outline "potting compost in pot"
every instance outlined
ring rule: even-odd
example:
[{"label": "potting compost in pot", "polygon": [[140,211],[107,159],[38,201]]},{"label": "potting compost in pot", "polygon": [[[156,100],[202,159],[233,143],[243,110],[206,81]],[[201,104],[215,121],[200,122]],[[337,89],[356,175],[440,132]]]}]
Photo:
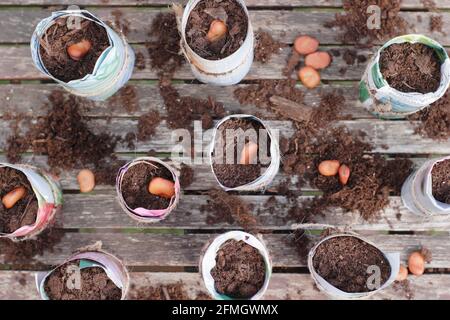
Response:
[{"label": "potting compost in pot", "polygon": [[432,184],[433,195],[436,200],[446,204],[450,204],[450,160],[444,160],[444,161],[437,163],[434,167],[432,171],[432,178],[433,186]]}]

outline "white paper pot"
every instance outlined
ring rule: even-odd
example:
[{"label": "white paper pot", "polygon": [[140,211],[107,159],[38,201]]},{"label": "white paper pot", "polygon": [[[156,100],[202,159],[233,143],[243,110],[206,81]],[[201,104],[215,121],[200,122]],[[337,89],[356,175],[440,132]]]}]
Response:
[{"label": "white paper pot", "polygon": [[[270,127],[260,119],[252,115],[240,114],[234,114],[236,115],[231,115],[224,118],[219,122],[215,126],[212,133],[212,138],[209,150],[209,160],[212,172],[217,182],[222,189],[226,191],[256,191],[264,189],[268,187],[278,173],[281,159],[278,141],[278,137]],[[218,129],[224,122],[236,118],[246,118],[261,124],[262,126],[266,130],[271,142],[270,147],[271,161],[265,172],[253,182],[240,186],[232,188],[224,186],[217,178],[214,172],[213,165],[213,156],[217,134],[219,133]]]},{"label": "white paper pot", "polygon": [[[31,52],[34,64],[42,73],[51,78],[72,94],[94,100],[102,101],[107,99],[120,89],[130,78],[133,71],[135,59],[135,55],[133,50],[123,37],[119,35],[112,29],[102,21],[86,10],[65,10],[55,12],[49,17],[42,20],[37,26],[33,34],[31,41]],[[87,75],[83,78],[66,82],[57,79],[50,74],[42,61],[40,54],[40,44],[39,40],[49,27],[60,17],[75,16],[90,20],[105,28],[109,39],[110,45],[101,55],[97,61],[93,73]]]},{"label": "white paper pot", "polygon": [[[400,253],[385,253],[374,244],[367,240],[355,234],[343,233],[339,234],[335,234],[324,238],[311,249],[308,255],[308,268],[313,279],[320,291],[324,292],[333,299],[361,299],[366,298],[388,287],[394,282],[399,271],[400,263]],[[313,261],[317,248],[324,242],[337,237],[354,237],[363,241],[381,251],[390,264],[391,272],[389,279],[378,289],[369,292],[355,293],[347,293],[333,286],[318,274],[314,268]]]},{"label": "white paper pot", "polygon": [[223,244],[229,240],[243,241],[249,245],[257,249],[264,259],[266,266],[265,280],[261,289],[252,297],[247,300],[258,300],[262,298],[268,287],[272,272],[272,265],[267,248],[261,240],[254,236],[248,233],[240,231],[230,231],[215,238],[207,247],[200,259],[199,269],[203,279],[206,288],[211,297],[217,300],[234,300],[234,299],[225,295],[218,293],[215,288],[215,282],[211,274],[211,270],[216,266],[216,257],[217,253]]},{"label": "white paper pot", "polygon": [[[130,217],[139,222],[148,223],[158,222],[166,218],[170,212],[172,212],[176,207],[180,199],[181,189],[178,175],[173,168],[164,162],[157,158],[151,157],[140,157],[129,162],[121,168],[119,170],[116,180],[116,189],[119,203],[122,208]],[[157,164],[166,168],[171,172],[174,183],[175,190],[175,194],[172,198],[167,209],[151,210],[144,208],[130,208],[123,197],[121,189],[123,178],[129,168],[140,163],[153,164]],[[146,188],[148,186],[142,186]]]},{"label": "white paper pot", "polygon": [[441,215],[450,214],[450,204],[440,202],[434,198],[432,187],[432,170],[436,164],[445,160],[450,160],[450,155],[442,158],[430,160],[426,162],[418,169],[411,174],[405,181],[402,187],[401,194],[403,203],[409,210],[418,215],[425,216]]},{"label": "white paper pot", "polygon": [[122,290],[122,296],[121,300],[125,300],[128,293],[130,279],[129,278],[129,273],[121,260],[109,253],[100,249],[90,251],[86,251],[82,250],[74,254],[63,263],[49,272],[38,272],[35,277],[36,281],[36,285],[42,300],[50,300],[45,290],[45,280],[58,268],[69,262],[76,260],[83,260],[84,262],[80,269],[91,267],[99,267],[103,269],[116,286]]},{"label": "white paper pot", "polygon": [[20,241],[32,238],[38,235],[47,228],[54,219],[56,215],[61,209],[63,201],[61,188],[58,182],[53,177],[41,170],[35,167],[27,165],[0,163],[0,167],[8,167],[22,172],[27,178],[38,201],[38,209],[36,221],[31,225],[27,225],[20,228],[9,234],[4,234],[0,233],[0,238],[3,237],[8,238],[14,241]]},{"label": "white paper pot", "polygon": [[236,0],[243,8],[247,16],[248,22],[248,29],[246,37],[241,47],[235,52],[226,58],[219,60],[208,60],[201,57],[192,50],[189,46],[186,39],[186,28],[189,17],[192,11],[201,0],[189,0],[184,10],[181,22],[181,48],[187,60],[196,79],[204,83],[222,86],[227,86],[239,83],[248,73],[252,64],[254,56],[254,35],[248,11],[243,0]]}]

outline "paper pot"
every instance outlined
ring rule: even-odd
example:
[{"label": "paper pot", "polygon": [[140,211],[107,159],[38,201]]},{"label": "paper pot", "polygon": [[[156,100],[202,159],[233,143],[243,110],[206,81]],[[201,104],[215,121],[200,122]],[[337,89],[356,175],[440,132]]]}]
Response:
[{"label": "paper pot", "polygon": [[181,21],[181,48],[187,60],[196,79],[204,83],[222,86],[227,86],[239,83],[248,73],[253,62],[254,54],[254,35],[248,11],[243,0],[235,0],[243,7],[248,19],[248,29],[246,37],[240,48],[235,52],[226,58],[219,60],[208,60],[201,57],[192,50],[189,46],[186,39],[186,28],[189,16],[194,8],[201,0],[189,0],[184,10]]},{"label": "paper pot", "polygon": [[[281,160],[278,142],[278,137],[270,127],[260,119],[252,115],[240,114],[234,114],[236,115],[231,115],[224,118],[219,122],[217,124],[213,130],[212,134],[212,138],[209,150],[209,160],[212,172],[217,182],[224,191],[256,191],[267,188],[269,184],[273,181],[278,172]],[[263,174],[253,182],[237,187],[231,188],[224,186],[217,178],[214,172],[213,163],[215,144],[219,127],[225,122],[234,118],[247,118],[260,123],[262,126],[266,130],[271,142],[270,147],[271,161],[269,166]]]},{"label": "paper pot", "polygon": [[272,263],[267,249],[263,242],[256,237],[248,233],[240,231],[232,231],[223,234],[215,238],[207,247],[200,259],[199,269],[204,282],[204,284],[209,294],[216,300],[234,300],[234,299],[225,295],[218,293],[215,288],[215,282],[211,274],[211,270],[216,266],[216,257],[217,253],[223,244],[229,240],[243,241],[249,245],[257,249],[264,259],[266,266],[265,280],[261,290],[248,300],[257,300],[261,299],[267,290],[272,272]]},{"label": "paper pot", "polygon": [[122,290],[122,300],[126,299],[129,287],[129,275],[127,270],[122,261],[113,255],[100,249],[90,250],[81,249],[57,267],[48,272],[38,272],[35,277],[36,281],[36,285],[42,300],[50,300],[45,290],[45,283],[47,278],[59,267],[71,261],[77,260],[81,260],[79,264],[80,270],[83,269],[93,267],[99,267],[103,269],[114,284]]},{"label": "paper pot", "polygon": [[[181,191],[179,178],[175,170],[170,166],[157,158],[151,157],[141,157],[131,161],[119,169],[116,181],[116,189],[119,202],[123,210],[132,218],[140,222],[148,223],[161,221],[161,220],[165,219],[170,212],[175,209],[179,201]],[[130,208],[126,203],[122,195],[122,184],[123,178],[128,169],[140,163],[145,163],[151,165],[158,164],[166,168],[171,172],[175,186],[175,194],[171,200],[168,208],[160,210],[151,210],[143,208]]]},{"label": "paper pot", "polygon": [[[33,34],[31,41],[31,54],[35,65],[42,73],[51,78],[67,90],[73,94],[95,100],[102,101],[107,99],[120,89],[130,78],[134,69],[135,56],[134,52],[123,37],[118,35],[117,33],[102,21],[86,10],[66,10],[55,12],[49,17],[42,20],[37,26]],[[58,80],[49,73],[41,59],[40,52],[40,44],[39,40],[49,27],[53,25],[58,18],[64,17],[75,16],[90,20],[105,28],[109,39],[110,45],[101,55],[96,62],[94,70],[92,74],[88,74],[84,78],[65,82]]]},{"label": "paper pot", "polygon": [[[415,113],[428,106],[442,97],[448,89],[450,82],[450,60],[445,49],[437,42],[423,35],[410,34],[394,38],[381,47],[369,62],[359,86],[359,99],[364,108],[381,118],[390,119],[397,119],[404,118],[409,115]],[[416,92],[409,93],[401,92],[389,86],[388,82],[382,76],[379,63],[380,55],[383,50],[393,44],[406,43],[421,43],[434,49],[442,63],[441,68],[441,79],[439,88],[434,92],[424,94]]]},{"label": "paper pot", "polygon": [[8,167],[22,172],[27,178],[38,201],[38,209],[36,221],[33,225],[28,225],[21,227],[12,233],[8,234],[0,234],[0,237],[8,238],[14,241],[20,241],[29,239],[36,236],[46,229],[49,224],[53,221],[56,215],[60,210],[62,206],[63,200],[62,192],[59,184],[53,177],[39,169],[28,165],[16,165],[5,163],[0,163],[0,167]]},{"label": "paper pot", "polygon": [[417,170],[410,175],[405,181],[402,187],[401,194],[403,203],[409,210],[418,215],[424,216],[428,216],[450,214],[450,204],[440,202],[434,198],[432,190],[432,170],[436,164],[445,160],[450,160],[450,155],[442,158],[430,160],[426,162]]},{"label": "paper pot", "polygon": [[[324,292],[332,298],[337,299],[361,299],[366,298],[388,287],[394,282],[399,271],[400,263],[400,253],[385,253],[373,243],[353,233],[338,233],[324,238],[311,249],[308,255],[308,268],[312,277],[320,291]],[[355,293],[347,293],[333,286],[318,274],[314,268],[313,261],[317,248],[324,242],[337,237],[354,237],[365,242],[381,251],[390,264],[391,272],[389,279],[378,289],[369,292]]]}]

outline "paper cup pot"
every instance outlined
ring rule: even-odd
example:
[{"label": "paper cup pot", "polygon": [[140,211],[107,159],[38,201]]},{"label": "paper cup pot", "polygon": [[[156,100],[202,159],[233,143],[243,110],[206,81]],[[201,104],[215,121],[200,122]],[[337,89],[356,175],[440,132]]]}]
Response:
[{"label": "paper cup pot", "polygon": [[0,237],[8,238],[14,241],[20,241],[32,238],[38,235],[47,228],[54,219],[56,215],[61,209],[63,201],[62,192],[58,182],[51,176],[38,168],[27,165],[16,165],[5,163],[0,163],[0,168],[10,168],[23,174],[27,179],[37,201],[37,208],[35,208],[29,204],[24,210],[36,210],[36,218],[34,222],[29,224],[24,224],[22,223],[20,227],[11,233],[0,233]]},{"label": "paper cup pot", "polygon": [[[178,175],[174,169],[164,162],[157,158],[151,157],[143,157],[132,160],[121,168],[119,170],[116,181],[116,189],[119,203],[123,210],[132,218],[139,222],[148,223],[157,222],[166,218],[168,214],[175,209],[180,199],[181,189]],[[140,164],[156,167],[161,167],[166,169],[170,172],[172,180],[173,180],[174,194],[170,199],[169,204],[166,209],[150,209],[139,207],[131,207],[131,204],[127,203],[123,195],[123,183],[125,175],[129,170],[137,165],[142,165]],[[148,185],[149,181],[141,187],[145,189],[149,196]]]},{"label": "paper cup pot", "polygon": [[[394,282],[399,271],[400,263],[400,253],[385,253],[374,244],[363,238],[353,233],[340,233],[332,235],[326,237],[317,243],[310,251],[308,255],[308,268],[313,279],[319,289],[333,299],[361,299],[366,298],[388,287]],[[371,246],[379,250],[385,257],[390,267],[390,274],[388,279],[384,283],[380,283],[379,288],[374,287],[372,291],[364,292],[346,292],[334,286],[320,275],[314,266],[314,261],[317,250],[323,244],[332,239],[340,238],[342,237],[352,237],[358,239]],[[368,269],[371,267],[375,268],[380,266],[368,266],[367,281],[369,282],[371,278],[377,276],[376,269]]]},{"label": "paper cup pot", "polygon": [[442,158],[426,161],[422,166],[411,174],[405,181],[402,187],[401,194],[403,204],[412,212],[418,215],[425,216],[429,216],[450,214],[450,204],[438,201],[433,195],[432,176],[432,172],[435,165],[443,161],[450,160],[450,155]]},{"label": "paper cup pot", "polygon": [[[256,191],[263,190],[268,187],[278,173],[281,159],[278,141],[278,136],[277,132],[270,128],[268,124],[255,116],[243,114],[235,114],[224,118],[218,123],[213,130],[211,143],[209,149],[209,160],[214,177],[221,188],[226,191]],[[245,147],[240,150],[233,149],[239,147],[239,141],[248,138],[252,139],[253,133],[242,129],[242,132],[228,132],[228,129],[222,130],[221,126],[230,120],[239,120],[241,119],[247,120],[253,122],[259,126],[259,131],[253,139],[258,139],[257,143],[258,147],[254,154],[259,156],[258,158],[270,156],[270,161],[264,171],[253,181],[237,186],[225,183],[220,181],[214,168],[216,164],[231,166],[242,166],[242,164],[238,164],[243,155]],[[227,145],[229,134],[236,134],[238,144],[229,146]],[[228,159],[228,153],[230,153],[230,147],[232,152],[236,152],[237,157]],[[234,162],[228,165],[228,160],[232,160]],[[225,146],[227,152],[221,152]],[[270,153],[270,155],[264,150],[267,148]],[[266,148],[260,148],[260,146],[265,146]],[[222,138],[225,133],[225,139]]]},{"label": "paper cup pot", "polygon": [[[118,34],[105,23],[86,10],[66,10],[55,12],[49,17],[42,20],[37,26],[33,34],[31,41],[31,52],[33,61],[35,65],[42,73],[51,78],[71,93],[80,96],[93,100],[103,101],[110,97],[122,87],[130,78],[134,69],[135,56],[134,52],[124,38]],[[109,40],[110,46],[104,50],[97,60],[92,74],[88,74],[82,78],[65,82],[54,77],[47,69],[42,59],[40,52],[40,41],[50,27],[55,24],[58,18],[76,17],[92,21],[105,29]]]},{"label": "paper cup pot", "polygon": [[242,7],[246,14],[248,23],[246,36],[240,48],[229,56],[219,60],[210,60],[203,58],[194,51],[188,44],[186,37],[187,24],[191,14],[194,9],[202,0],[189,0],[182,15],[181,22],[181,48],[187,60],[196,79],[204,83],[222,86],[227,86],[239,83],[248,73],[253,62],[254,56],[254,34],[248,11],[243,0],[236,0]]},{"label": "paper cup pot", "polygon": [[[446,51],[439,43],[423,35],[410,34],[394,38],[381,47],[369,62],[359,86],[359,100],[364,108],[381,118],[390,119],[400,119],[417,112],[428,106],[442,97],[448,89],[450,82],[450,60]],[[392,88],[382,74],[380,68],[380,56],[382,51],[393,44],[400,44],[402,43],[421,43],[433,49],[436,53],[441,63],[441,74],[440,85],[436,91],[424,94],[417,92],[402,92]]]},{"label": "paper cup pot", "polygon": [[[230,240],[242,241],[249,245],[257,250],[263,259],[265,264],[265,276],[263,284],[257,293],[247,299],[250,300],[258,300],[262,298],[268,287],[272,272],[272,265],[267,248],[261,240],[254,236],[245,232],[239,231],[232,231],[223,234],[217,237],[209,243],[206,246],[200,259],[199,269],[206,288],[211,297],[217,300],[239,300],[223,294],[219,293],[216,289],[215,281],[211,273],[216,265],[216,259],[218,252],[225,243]],[[241,266],[246,269],[251,268],[252,267],[246,266]]]},{"label": "paper cup pot", "polygon": [[[81,273],[91,268],[101,268],[105,272],[107,277],[120,291],[117,295],[122,300],[126,299],[129,287],[129,275],[127,270],[122,261],[113,255],[100,249],[90,250],[82,249],[70,256],[65,262],[48,272],[38,272],[35,277],[37,289],[40,295],[42,300],[56,300],[45,284],[51,285],[49,278],[52,274],[63,276],[61,283],[68,286],[69,293],[73,293],[77,290],[87,290],[86,285],[83,285],[83,280]],[[66,296],[60,298],[65,300],[70,299]],[[99,300],[103,298],[93,298],[91,299]],[[67,268],[63,269],[65,265]]]}]

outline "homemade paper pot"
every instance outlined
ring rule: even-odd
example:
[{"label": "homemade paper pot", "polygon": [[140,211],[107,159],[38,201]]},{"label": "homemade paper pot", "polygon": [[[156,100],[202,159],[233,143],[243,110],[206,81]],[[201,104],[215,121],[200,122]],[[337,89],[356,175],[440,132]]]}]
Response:
[{"label": "homemade paper pot", "polygon": [[248,26],[246,38],[240,48],[235,52],[226,58],[219,60],[208,60],[201,57],[192,50],[189,46],[186,39],[186,28],[189,17],[192,11],[201,0],[189,0],[184,10],[181,21],[181,48],[187,60],[196,79],[204,83],[222,86],[227,86],[239,83],[245,77],[249,71],[253,62],[254,56],[254,35],[252,26],[250,21],[250,17],[244,1],[242,0],[236,0],[242,7],[246,14],[248,22]]},{"label": "homemade paper pot", "polygon": [[411,174],[405,181],[402,187],[401,194],[403,204],[412,212],[418,215],[424,216],[428,216],[450,214],[450,204],[440,202],[434,198],[432,190],[432,170],[436,164],[445,160],[450,160],[450,155],[442,158],[430,160],[426,162],[418,169]]},{"label": "homemade paper pot", "polygon": [[[31,41],[31,54],[35,65],[42,73],[51,78],[72,94],[88,98],[92,100],[102,101],[107,99],[120,89],[130,78],[134,69],[135,56],[134,52],[123,37],[118,35],[117,33],[102,21],[86,10],[66,10],[55,12],[49,17],[42,20],[37,26],[33,34]],[[53,25],[58,18],[62,18],[72,16],[81,17],[94,22],[105,28],[109,39],[110,45],[99,57],[96,63],[92,74],[88,74],[84,78],[65,82],[57,79],[48,72],[40,56],[40,39],[45,33],[47,29]]]},{"label": "homemade paper pot", "polygon": [[16,230],[12,233],[6,234],[0,234],[0,238],[3,237],[8,238],[14,241],[20,241],[29,239],[36,236],[46,229],[49,224],[53,221],[56,215],[60,210],[62,206],[63,200],[62,192],[58,182],[57,182],[49,175],[38,168],[27,165],[16,165],[5,163],[0,163],[0,167],[8,167],[22,172],[27,178],[38,201],[38,208],[36,220],[33,225],[25,225]]},{"label": "homemade paper pot", "polygon": [[129,289],[129,274],[122,261],[113,255],[99,249],[100,250],[88,251],[83,251],[81,250],[70,257],[63,263],[49,272],[38,272],[35,277],[36,281],[36,285],[42,300],[50,300],[45,290],[45,283],[47,278],[59,267],[69,262],[76,260],[80,260],[79,265],[80,270],[87,268],[96,267],[102,268],[111,280],[118,288],[122,290],[122,296],[121,300],[125,300]]},{"label": "homemade paper pot", "polygon": [[217,300],[238,300],[225,295],[218,293],[215,288],[215,282],[211,274],[211,270],[216,266],[216,257],[217,253],[223,244],[229,240],[243,241],[249,245],[257,249],[262,256],[266,265],[265,280],[263,285],[259,291],[252,297],[247,300],[258,300],[262,298],[268,287],[272,272],[272,263],[267,249],[263,242],[256,237],[248,233],[240,231],[232,231],[223,234],[215,238],[212,242],[208,244],[206,249],[200,259],[199,269],[203,279],[206,289],[213,298]]},{"label": "homemade paper pot", "polygon": [[[224,191],[255,191],[265,189],[273,180],[277,174],[279,169],[281,159],[277,136],[273,130],[265,123],[260,119],[252,115],[240,114],[234,114],[236,115],[231,115],[224,118],[214,127],[212,134],[212,138],[209,150],[209,160],[212,172],[217,182]],[[214,152],[216,139],[220,126],[225,122],[234,118],[247,118],[260,123],[267,132],[268,136],[270,139],[270,149],[271,161],[269,167],[267,167],[264,173],[254,181],[244,185],[232,188],[227,187],[221,184],[221,183],[217,178],[214,172],[213,165]]]},{"label": "homemade paper pot", "polygon": [[[175,209],[179,201],[181,190],[178,176],[175,170],[170,166],[157,158],[151,157],[141,157],[131,161],[121,168],[119,170],[116,180],[116,189],[119,203],[123,210],[132,218],[140,222],[149,223],[161,221],[166,218],[169,213]],[[171,198],[169,206],[165,209],[155,210],[151,210],[144,208],[130,208],[126,202],[122,195],[122,184],[123,178],[128,169],[140,163],[144,163],[150,165],[158,164],[166,168],[171,172],[174,183],[175,191],[175,195]]]},{"label": "homemade paper pot", "polygon": [[[341,234],[336,234],[326,237],[316,244],[310,251],[308,255],[308,268],[313,279],[320,291],[324,292],[332,298],[337,299],[361,299],[366,298],[390,286],[395,280],[399,272],[400,262],[400,253],[386,253],[384,252],[374,244],[367,240],[353,233],[339,233]],[[379,288],[370,292],[350,293],[345,292],[333,286],[318,274],[314,268],[313,261],[317,248],[323,243],[335,237],[355,237],[378,249],[385,257],[388,261],[391,269],[391,274],[387,281]]]},{"label": "homemade paper pot", "polygon": [[[450,60],[446,51],[439,43],[423,35],[410,34],[394,38],[381,47],[369,62],[359,86],[359,100],[364,108],[381,118],[390,119],[400,119],[417,112],[428,106],[442,97],[448,89],[450,82]],[[406,43],[421,43],[433,49],[439,58],[441,63],[441,78],[439,88],[434,92],[424,94],[417,92],[405,93],[392,88],[384,78],[381,72],[379,63],[381,52],[386,48],[393,44]]]}]

